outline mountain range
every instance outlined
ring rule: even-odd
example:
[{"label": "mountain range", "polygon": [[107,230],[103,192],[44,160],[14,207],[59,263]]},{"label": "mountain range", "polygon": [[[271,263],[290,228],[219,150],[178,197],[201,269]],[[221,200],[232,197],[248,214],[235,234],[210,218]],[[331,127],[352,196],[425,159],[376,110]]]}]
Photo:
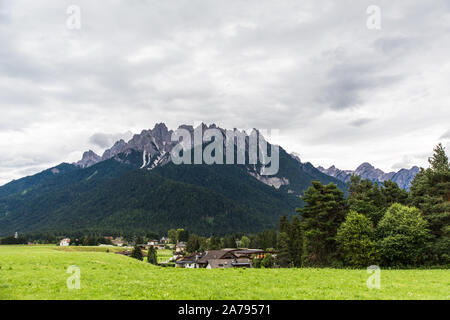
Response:
[{"label": "mountain range", "polygon": [[[80,161],[71,164],[64,163],[34,175],[10,182],[0,188],[0,236],[9,235],[15,233],[53,232],[60,234],[71,234],[85,232],[108,234],[147,232],[166,233],[169,228],[184,228],[202,235],[244,232],[256,232],[269,228],[276,228],[279,217],[283,214],[290,216],[295,215],[295,208],[303,205],[300,197],[314,179],[326,184],[332,182],[345,191],[345,183],[318,170],[310,163],[303,163],[297,155],[288,153],[279,146],[279,172],[272,176],[261,175],[261,165],[245,164],[218,165],[198,164],[174,164],[171,160],[171,151],[177,142],[170,141],[173,131],[168,129],[164,123],[158,123],[154,128],[135,135],[128,141],[120,140],[100,156],[92,151],[85,152]],[[218,129],[225,137],[225,130],[214,125],[207,126],[203,124],[196,128],[186,125],[178,127],[187,130],[193,135],[195,130]],[[249,136],[259,131],[255,130],[251,133],[236,131],[245,137],[245,157],[249,159]],[[192,144],[183,146],[183,151],[193,148]],[[235,152],[240,147],[234,142]]]},{"label": "mountain range", "polygon": [[324,173],[328,175],[336,178],[343,182],[349,182],[352,175],[356,175],[361,177],[363,179],[368,179],[372,181],[380,184],[386,180],[390,180],[397,183],[400,188],[404,189],[409,191],[412,182],[416,174],[420,171],[419,167],[415,166],[409,169],[402,169],[396,172],[390,172],[386,173],[380,169],[376,168],[368,162],[363,163],[354,170],[341,170],[335,167],[334,165],[326,169],[320,166],[316,168]]}]

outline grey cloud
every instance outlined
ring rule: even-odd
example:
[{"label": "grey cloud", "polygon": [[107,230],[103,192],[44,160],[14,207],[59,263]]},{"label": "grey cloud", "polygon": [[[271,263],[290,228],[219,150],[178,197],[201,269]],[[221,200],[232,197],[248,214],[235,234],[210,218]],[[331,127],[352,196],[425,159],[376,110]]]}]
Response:
[{"label": "grey cloud", "polygon": [[373,119],[367,118],[361,118],[354,120],[348,123],[352,126],[356,127],[360,127],[365,125],[373,121]]},{"label": "grey cloud", "polygon": [[389,75],[383,74],[384,69],[380,62],[366,61],[366,57],[360,60],[347,55],[344,61],[339,61],[327,72],[327,84],[322,88],[323,93],[319,96],[319,101],[328,104],[332,109],[339,110],[355,107],[361,105],[369,98],[368,91],[372,91],[378,88],[384,87],[388,87],[392,84],[398,82],[403,78],[399,75]]},{"label": "grey cloud", "polygon": [[117,141],[121,139],[128,141],[132,136],[133,135],[131,131],[126,131],[128,132],[116,134],[96,133],[89,138],[89,142],[92,144],[97,146],[101,148],[109,148]]},{"label": "grey cloud", "polygon": [[446,131],[439,139],[450,139],[450,129]]},{"label": "grey cloud", "polygon": [[401,161],[398,162],[392,165],[392,170],[399,170],[404,168],[408,168],[411,167],[411,159],[407,156],[403,156]]},{"label": "grey cloud", "polygon": [[[108,3],[80,0],[75,3],[81,7],[82,29],[69,31],[65,25],[66,11],[69,1],[49,0],[44,2],[16,1],[0,2],[0,154],[10,154],[19,161],[8,160],[8,168],[0,169],[0,176],[18,177],[20,173],[12,168],[24,170],[62,161],[76,161],[88,147],[108,148],[119,136],[114,132],[137,131],[151,127],[157,122],[165,122],[172,127],[196,121],[214,122],[226,127],[280,128],[291,131],[287,144],[301,141],[299,153],[308,153],[315,147],[332,143],[342,149],[332,156],[346,158],[346,146],[358,139],[371,139],[375,142],[414,133],[434,125],[446,125],[446,109],[439,116],[417,115],[423,108],[423,102],[408,101],[416,87],[430,91],[430,105],[443,105],[446,98],[437,88],[440,77],[445,79],[449,71],[436,69],[434,65],[447,60],[450,47],[447,43],[448,26],[435,17],[444,17],[450,10],[447,0],[437,0],[429,3],[417,0],[381,1],[382,15],[382,31],[367,30],[365,23],[367,6],[373,1],[305,1],[289,0],[278,2],[263,0],[229,1],[188,0],[172,1],[120,0]],[[386,112],[374,110],[374,101],[381,101],[379,109],[390,103],[395,106],[408,105],[408,112],[392,113],[392,118],[384,119]],[[405,154],[407,146],[400,142],[393,158]],[[365,161],[378,154],[367,148]],[[48,159],[39,158],[44,154],[53,155]],[[424,139],[422,143],[435,143]],[[343,167],[355,166],[351,162]]]}]

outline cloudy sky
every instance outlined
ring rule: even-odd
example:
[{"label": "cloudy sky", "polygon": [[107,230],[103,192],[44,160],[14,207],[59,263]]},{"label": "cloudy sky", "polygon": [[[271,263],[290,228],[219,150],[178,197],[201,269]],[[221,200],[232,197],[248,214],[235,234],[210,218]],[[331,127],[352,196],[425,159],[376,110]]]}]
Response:
[{"label": "cloudy sky", "polygon": [[[274,141],[289,151],[299,153],[302,159],[323,166],[335,165],[343,169],[352,169],[365,160],[386,171],[417,165],[424,166],[434,146],[440,141],[450,149],[450,2],[446,0],[353,1],[291,0],[126,0],[96,1],[74,0],[12,1],[0,0],[0,185],[13,179],[32,174],[62,162],[76,162],[88,148],[100,153],[117,139],[153,127],[156,122],[164,122],[171,128],[202,121],[226,127],[280,129],[280,136]],[[367,28],[367,20],[374,22],[370,5],[379,6],[381,29]],[[71,4],[80,8],[80,29],[76,28],[76,11],[67,11]]]}]

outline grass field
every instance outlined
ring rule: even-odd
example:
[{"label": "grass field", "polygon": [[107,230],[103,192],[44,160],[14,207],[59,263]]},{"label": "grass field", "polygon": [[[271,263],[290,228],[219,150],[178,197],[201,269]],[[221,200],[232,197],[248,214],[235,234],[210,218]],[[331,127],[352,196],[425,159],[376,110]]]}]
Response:
[{"label": "grass field", "polygon": [[[0,299],[450,299],[450,270],[381,270],[381,289],[368,289],[365,282],[369,276],[365,270],[307,269],[189,269],[156,267],[112,252],[106,253],[106,248],[82,247],[59,248],[55,246],[0,246]],[[65,272],[70,265],[77,265],[81,271],[81,289],[68,289],[66,281],[70,274]],[[170,257],[170,252],[163,253]]]}]

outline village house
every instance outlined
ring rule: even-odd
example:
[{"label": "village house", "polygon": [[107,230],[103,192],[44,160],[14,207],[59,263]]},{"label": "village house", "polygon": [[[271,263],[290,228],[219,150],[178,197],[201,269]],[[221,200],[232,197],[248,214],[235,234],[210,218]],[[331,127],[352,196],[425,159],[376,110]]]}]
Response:
[{"label": "village house", "polygon": [[201,254],[200,254],[195,253],[188,256],[184,257],[181,256],[176,258],[175,263],[175,267],[182,268],[199,268],[198,261],[198,260],[201,256]]},{"label": "village house", "polygon": [[158,240],[152,239],[154,240],[149,240],[147,244],[147,245],[151,246],[155,246],[159,244]]},{"label": "village house", "polygon": [[267,252],[260,249],[224,249],[220,250],[211,250],[201,254],[195,253],[185,257],[178,257],[175,262],[176,267],[185,268],[205,268],[209,269],[222,268],[236,268],[243,267],[250,268],[252,267],[251,263],[253,258],[256,257],[262,258]]},{"label": "village house", "polygon": [[176,244],[175,252],[177,253],[181,253],[186,251],[186,242],[180,242]]},{"label": "village house", "polygon": [[116,238],[112,240],[112,243],[117,246],[123,246],[124,243],[121,237],[117,238]]},{"label": "village house", "polygon": [[160,240],[160,244],[168,244],[169,243],[169,239],[166,237],[162,237]]},{"label": "village house", "polygon": [[59,246],[69,246],[70,242],[70,238],[65,238],[61,240]]},{"label": "village house", "polygon": [[163,244],[159,244],[154,246],[153,247],[158,250],[162,250],[165,249],[166,246]]}]

